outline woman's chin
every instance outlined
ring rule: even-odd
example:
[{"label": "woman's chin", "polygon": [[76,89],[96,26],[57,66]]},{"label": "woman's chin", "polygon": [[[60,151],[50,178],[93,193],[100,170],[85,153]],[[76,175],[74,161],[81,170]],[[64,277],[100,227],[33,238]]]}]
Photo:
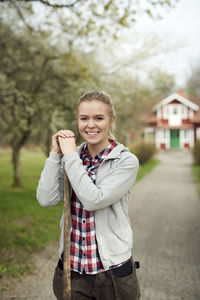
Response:
[{"label": "woman's chin", "polygon": [[99,142],[99,135],[94,136],[90,135],[92,136],[87,135],[83,135],[85,136],[82,136],[86,142],[93,144],[95,144]]},{"label": "woman's chin", "polygon": [[87,141],[86,142],[89,144],[93,144],[94,145],[99,143],[99,140],[97,139],[91,138],[93,139],[90,138],[85,140]]}]

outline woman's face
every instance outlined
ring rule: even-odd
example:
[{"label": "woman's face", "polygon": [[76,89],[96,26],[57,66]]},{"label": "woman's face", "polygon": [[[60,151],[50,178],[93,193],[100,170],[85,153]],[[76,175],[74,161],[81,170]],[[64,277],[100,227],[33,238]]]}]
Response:
[{"label": "woman's face", "polygon": [[97,100],[93,100],[91,101],[85,101],[80,104],[78,108],[78,125],[79,131],[81,135],[88,144],[89,145],[99,145],[102,149],[106,147],[108,144],[108,135],[109,131],[112,126],[114,120],[114,116],[111,116],[110,113],[109,107],[108,105]]}]

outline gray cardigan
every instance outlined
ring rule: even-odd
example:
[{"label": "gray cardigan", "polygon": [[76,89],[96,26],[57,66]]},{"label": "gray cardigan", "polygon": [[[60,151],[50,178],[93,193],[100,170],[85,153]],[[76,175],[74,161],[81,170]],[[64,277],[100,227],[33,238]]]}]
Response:
[{"label": "gray cardigan", "polygon": [[[106,157],[98,168],[96,180],[96,184],[94,184],[88,175],[80,157],[80,154],[83,144],[78,147],[78,152],[74,152],[63,156],[55,154],[51,152],[42,172],[37,189],[37,199],[41,206],[47,207],[57,205],[63,199],[64,183],[64,167],[66,171],[71,185],[70,190],[70,195],[73,189],[86,210],[95,211],[95,229],[99,252],[102,263],[105,269],[108,269],[110,266],[118,264],[130,258],[132,254],[132,243],[133,241],[132,232],[128,215],[128,203],[130,199],[130,189],[136,178],[139,165],[137,157],[121,144],[118,144]],[[59,257],[63,251],[63,215],[60,222],[61,232]]]}]

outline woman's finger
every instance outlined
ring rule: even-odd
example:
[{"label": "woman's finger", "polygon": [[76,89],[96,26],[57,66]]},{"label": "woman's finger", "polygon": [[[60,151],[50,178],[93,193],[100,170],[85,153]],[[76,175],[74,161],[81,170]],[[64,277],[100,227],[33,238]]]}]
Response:
[{"label": "woman's finger", "polygon": [[75,137],[74,133],[70,130],[61,130],[59,131],[53,135],[53,138],[57,140],[58,140],[59,137],[64,138],[70,138]]},{"label": "woman's finger", "polygon": [[70,130],[64,130],[65,133],[67,137],[74,137],[74,133]]},{"label": "woman's finger", "polygon": [[60,135],[60,137],[65,137],[65,136],[62,130],[57,132],[52,136],[57,139]]}]

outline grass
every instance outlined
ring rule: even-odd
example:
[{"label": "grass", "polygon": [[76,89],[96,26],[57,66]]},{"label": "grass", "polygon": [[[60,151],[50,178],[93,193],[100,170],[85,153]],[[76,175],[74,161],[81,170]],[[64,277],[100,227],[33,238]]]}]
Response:
[{"label": "grass", "polygon": [[44,165],[45,157],[41,152],[35,152],[25,151],[21,153],[22,176],[23,188],[11,188],[12,180],[12,172],[11,155],[8,153],[0,154],[0,232],[0,277],[7,276],[24,275],[35,267],[30,259],[31,254],[43,249],[47,244],[56,240],[59,236],[59,221],[62,210],[62,204],[52,208],[42,208],[36,200],[35,193],[41,171]]},{"label": "grass", "polygon": [[140,180],[146,175],[154,169],[160,162],[158,159],[152,159],[147,163],[139,166],[139,169],[137,177],[136,182]]},{"label": "grass", "polygon": [[197,189],[199,197],[200,199],[200,165],[193,165],[192,167],[192,171],[194,175],[197,187]]},{"label": "grass", "polygon": [[[7,276],[19,276],[27,274],[34,268],[34,264],[30,258],[32,254],[41,250],[49,243],[57,240],[60,235],[59,223],[63,207],[62,203],[57,206],[50,208],[44,208],[39,205],[36,199],[35,193],[38,182],[46,157],[42,152],[23,151],[20,158],[22,169],[22,188],[12,188],[12,174],[11,153],[0,153],[0,234],[0,278]],[[153,160],[139,168],[137,182],[149,172],[158,164],[158,160]]]}]

